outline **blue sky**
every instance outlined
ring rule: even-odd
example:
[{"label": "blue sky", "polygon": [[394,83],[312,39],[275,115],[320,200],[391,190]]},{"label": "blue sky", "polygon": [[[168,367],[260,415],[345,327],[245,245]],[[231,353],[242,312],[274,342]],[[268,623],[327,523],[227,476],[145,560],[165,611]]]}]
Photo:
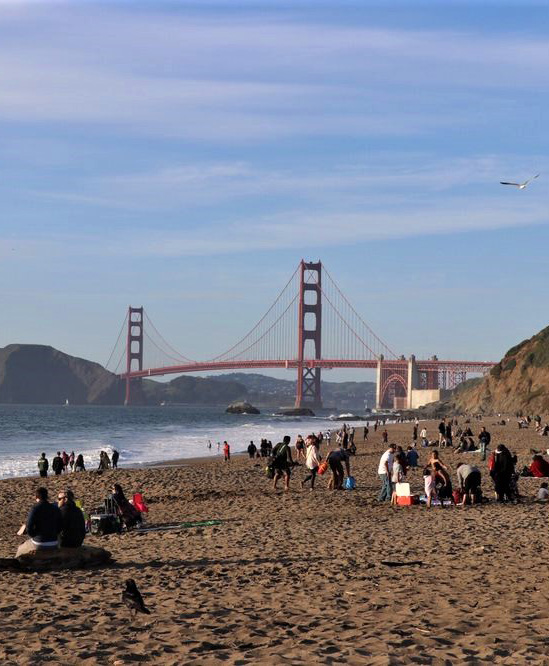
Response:
[{"label": "blue sky", "polygon": [[[512,345],[548,324],[545,309],[549,238],[548,192],[549,10],[547,3],[445,2],[290,2],[156,2],[0,3],[0,265],[2,321],[0,343],[41,342],[102,363],[107,360],[128,304],[144,305],[159,330],[178,349],[191,358],[206,359],[223,352],[256,323],[302,258],[323,261],[356,309],[390,347],[407,355],[497,360]],[[499,186],[499,180],[523,180],[539,172],[542,176],[524,191]],[[360,376],[334,373],[326,378],[340,379]]]}]

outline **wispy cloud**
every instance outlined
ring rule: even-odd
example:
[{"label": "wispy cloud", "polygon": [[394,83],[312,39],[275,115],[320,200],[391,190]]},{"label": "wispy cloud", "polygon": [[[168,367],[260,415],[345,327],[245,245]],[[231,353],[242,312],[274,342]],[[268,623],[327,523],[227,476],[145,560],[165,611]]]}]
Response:
[{"label": "wispy cloud", "polygon": [[[303,23],[274,19],[270,14],[255,14],[246,18],[228,15],[197,18],[184,12],[165,13],[127,10],[103,6],[101,13],[91,4],[44,8],[29,6],[23,14],[25,21],[10,7],[0,31],[3,46],[0,55],[0,121],[75,123],[113,126],[120,132],[231,142],[301,135],[398,135],[427,131],[435,125],[466,124],[478,117],[469,102],[479,89],[492,90],[494,114],[509,88],[539,89],[549,84],[549,41],[510,34],[487,37],[481,33],[443,30],[410,30]],[[428,100],[416,94],[418,85],[432,93]],[[485,99],[484,114],[490,111],[490,99]]]}]

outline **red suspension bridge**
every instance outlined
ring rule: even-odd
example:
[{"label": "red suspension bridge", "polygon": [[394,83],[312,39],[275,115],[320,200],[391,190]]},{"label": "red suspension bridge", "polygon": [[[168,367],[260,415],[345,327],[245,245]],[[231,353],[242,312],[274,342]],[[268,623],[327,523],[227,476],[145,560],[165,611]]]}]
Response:
[{"label": "red suspension bridge", "polygon": [[302,261],[267,312],[248,334],[224,353],[205,361],[192,360],[174,349],[156,329],[143,308],[130,307],[107,366],[126,383],[126,405],[138,393],[141,379],[163,375],[225,370],[282,368],[297,371],[296,407],[318,407],[322,406],[321,391],[321,370],[339,368],[369,368],[377,371],[376,407],[381,408],[413,408],[440,398],[440,390],[453,388],[466,379],[468,373],[484,373],[494,366],[494,362],[439,360],[436,356],[424,361],[395,354],[371,329],[355,310],[338,287],[320,261],[315,263]]}]

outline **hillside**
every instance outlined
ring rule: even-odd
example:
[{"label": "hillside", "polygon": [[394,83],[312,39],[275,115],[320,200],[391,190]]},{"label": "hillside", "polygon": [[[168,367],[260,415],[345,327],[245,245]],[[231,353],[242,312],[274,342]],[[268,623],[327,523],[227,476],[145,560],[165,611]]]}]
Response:
[{"label": "hillside", "polygon": [[456,389],[449,400],[429,406],[428,411],[445,412],[512,413],[520,412],[527,414],[549,412],[549,326],[530,338],[520,343],[509,350],[502,359],[484,378],[467,382]]},{"label": "hillside", "polygon": [[122,404],[124,399],[124,387],[117,377],[103,368],[99,364],[65,354],[49,346],[21,344],[12,344],[0,349],[0,403],[23,404],[64,404],[67,398],[71,404]]},{"label": "hillside", "polygon": [[[254,403],[275,406],[294,404],[296,385],[295,373],[291,373],[291,379],[279,379],[256,373],[230,373],[219,376],[207,377],[214,381],[221,382],[230,380],[235,381],[246,388],[248,393],[247,399]],[[341,409],[357,409],[364,410],[365,401],[372,407],[375,402],[375,383],[367,381],[363,382],[331,382],[321,381],[321,387],[323,404],[328,407],[337,407]]]}]

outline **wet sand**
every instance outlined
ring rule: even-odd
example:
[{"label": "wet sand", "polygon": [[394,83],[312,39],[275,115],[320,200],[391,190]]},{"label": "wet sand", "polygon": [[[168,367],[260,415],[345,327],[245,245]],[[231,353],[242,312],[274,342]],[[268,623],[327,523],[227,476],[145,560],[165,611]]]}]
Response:
[{"label": "wet sand", "polygon": [[[328,473],[320,479],[315,493],[299,488],[304,468],[295,470],[290,493],[274,492],[264,474],[264,463],[237,456],[228,464],[219,458],[188,461],[178,465],[46,479],[52,497],[69,484],[88,509],[99,504],[115,478],[128,494],[143,491],[150,508],[148,524],[222,518],[223,524],[216,527],[86,538],[88,543],[111,549],[117,563],[104,569],[37,574],[2,572],[0,583],[0,664],[255,664],[549,664],[549,613],[546,559],[549,545],[548,506],[533,501],[540,479],[521,479],[520,490],[527,498],[518,505],[489,504],[461,509],[394,507],[376,502],[378,489],[377,464],[382,451],[381,432],[371,429],[369,443],[362,442],[362,431],[357,429],[358,456],[351,461],[358,489],[333,493],[327,490]],[[0,481],[0,556],[11,557],[22,539],[15,534],[31,505],[38,478]],[[529,448],[545,450],[549,442],[531,430],[518,430],[514,420],[506,427],[492,425],[493,419],[484,420],[495,444],[501,440],[519,454],[519,467],[530,462]],[[131,620],[120,599],[124,578],[134,577],[152,614]],[[407,446],[411,439],[412,424],[388,426],[391,441]],[[457,455],[443,449],[440,457],[453,468],[462,459],[478,461],[478,454]],[[423,561],[422,565],[389,568],[382,560]],[[422,489],[421,468],[411,472],[412,490]],[[483,490],[491,497],[491,483],[483,462]],[[429,422],[429,434],[434,438],[436,423]],[[471,426],[476,434],[482,424],[475,421]]]}]

